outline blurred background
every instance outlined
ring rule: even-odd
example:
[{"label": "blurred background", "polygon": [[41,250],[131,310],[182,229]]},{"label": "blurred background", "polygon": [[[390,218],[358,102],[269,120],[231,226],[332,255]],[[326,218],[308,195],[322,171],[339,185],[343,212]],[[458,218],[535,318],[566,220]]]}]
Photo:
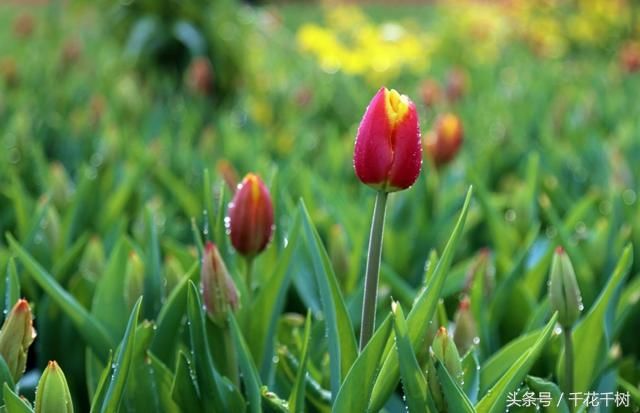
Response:
[{"label": "blurred background", "polygon": [[[366,105],[381,85],[396,89],[417,103],[424,137],[433,132],[438,117],[451,112],[461,121],[465,139],[458,154],[445,165],[437,165],[426,153],[423,172],[414,188],[390,199],[383,256],[385,279],[396,297],[409,304],[421,281],[428,250],[444,246],[469,184],[475,184],[474,202],[446,295],[462,291],[468,265],[490,250],[497,280],[505,278],[521,249],[527,251],[527,275],[510,296],[510,313],[499,326],[504,342],[523,331],[546,291],[544,280],[554,244],[563,243],[572,254],[586,308],[594,301],[628,241],[635,242],[634,291],[640,259],[640,104],[640,2],[629,0],[542,0],[391,2],[323,2],[239,0],[0,1],[0,235],[10,230],[45,267],[60,270],[60,282],[89,308],[95,283],[116,240],[123,234],[144,241],[145,210],[152,210],[161,239],[163,258],[178,257],[186,269],[194,259],[191,219],[202,229],[202,191],[205,169],[209,170],[217,187],[232,186],[248,171],[258,172],[271,188],[276,210],[276,241],[271,249],[282,249],[298,197],[303,197],[327,246],[345,295],[357,291],[374,197],[372,190],[358,182],[351,167],[355,134]],[[58,337],[72,326],[45,329],[41,321],[38,363],[54,358],[63,360],[72,387],[82,388],[82,365],[63,351],[72,337]],[[627,380],[637,383],[639,311],[635,311],[621,340],[628,364]],[[288,309],[321,308],[317,300],[296,280]],[[57,259],[76,245],[79,249],[68,264]],[[2,237],[0,259],[2,270],[10,255]],[[28,297],[38,297],[39,291],[27,282],[23,287]],[[41,305],[39,320],[57,319]],[[638,297],[630,294],[624,304],[637,309]],[[275,251],[263,259],[276,262]]]}]

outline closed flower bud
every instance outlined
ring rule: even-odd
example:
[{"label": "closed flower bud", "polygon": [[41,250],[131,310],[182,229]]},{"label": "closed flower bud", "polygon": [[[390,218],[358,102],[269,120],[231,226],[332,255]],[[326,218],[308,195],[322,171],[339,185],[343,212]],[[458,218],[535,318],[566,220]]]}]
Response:
[{"label": "closed flower bud", "polygon": [[132,251],[129,255],[125,268],[124,289],[124,297],[129,308],[133,308],[133,307],[138,299],[144,292],[144,284],[145,272],[144,263],[136,252]]},{"label": "closed flower bud", "polygon": [[192,61],[187,70],[187,84],[191,92],[203,96],[209,95],[213,89],[213,84],[214,80],[212,67],[208,59],[204,57],[197,57]]},{"label": "closed flower bud", "polygon": [[97,281],[105,269],[106,267],[106,261],[104,247],[102,241],[96,235],[95,237],[90,238],[84,251],[79,265],[80,273],[86,278],[93,281]]},{"label": "closed flower bud", "polygon": [[0,331],[0,354],[4,359],[16,383],[25,371],[28,350],[37,335],[32,324],[32,314],[28,302],[21,298],[15,305],[5,320]]},{"label": "closed flower bud", "polygon": [[640,41],[631,41],[624,44],[621,49],[620,54],[620,63],[622,67],[626,72],[631,73],[636,72],[640,70]]},{"label": "closed flower bud", "polygon": [[444,327],[440,327],[431,346],[434,356],[442,363],[453,378],[457,380],[460,380],[462,376],[462,367],[458,350],[454,341],[449,335],[447,329]]},{"label": "closed flower bud", "polygon": [[248,257],[252,257],[264,250],[272,237],[274,225],[274,214],[272,201],[268,190],[260,178],[253,173],[249,173],[244,178],[238,188],[229,206],[228,215],[226,222],[232,245],[239,254]]},{"label": "closed flower bud", "polygon": [[469,297],[464,297],[461,301],[458,309],[454,317],[455,326],[454,337],[453,337],[455,344],[462,354],[465,354],[472,346],[478,338],[478,331],[476,322],[471,311]]},{"label": "closed flower bud", "polygon": [[418,178],[422,163],[422,150],[420,142],[420,133],[418,117],[414,103],[406,95],[400,95],[397,91],[381,88],[373,98],[366,110],[358,129],[355,145],[354,156],[354,165],[355,173],[362,182],[376,189],[388,192],[398,191],[410,187]]},{"label": "closed flower bud", "polygon": [[40,379],[36,390],[35,413],[74,413],[73,404],[66,378],[62,370],[55,361],[50,361],[47,367],[44,371]]},{"label": "closed flower bud", "polygon": [[459,118],[452,114],[446,114],[443,116],[439,117],[436,123],[435,130],[426,135],[425,142],[425,151],[436,167],[440,167],[446,165],[455,157],[458,152],[463,140],[463,131],[462,124]]},{"label": "closed flower bud", "polygon": [[239,178],[237,173],[235,169],[231,163],[224,159],[222,159],[217,162],[216,169],[218,173],[222,178],[227,186],[230,190],[232,194],[236,192],[238,185]]},{"label": "closed flower bud", "polygon": [[16,38],[22,39],[26,39],[32,36],[35,29],[35,21],[32,15],[27,13],[25,13],[18,16],[14,19],[13,26],[13,31]]},{"label": "closed flower bud", "polygon": [[442,93],[439,85],[437,81],[433,79],[427,79],[420,85],[420,92],[423,103],[427,108],[433,107],[435,105],[440,102]]},{"label": "closed flower bud", "polygon": [[550,302],[552,310],[558,312],[558,321],[561,326],[565,328],[571,328],[578,318],[583,308],[580,291],[576,279],[575,273],[571,262],[568,256],[562,247],[558,247],[555,252],[552,261],[550,275],[549,288]]},{"label": "closed flower bud", "polygon": [[462,68],[456,67],[451,70],[448,75],[447,80],[446,92],[448,100],[453,103],[459,100],[463,97],[466,92],[467,88],[467,74]]},{"label": "closed flower bud", "polygon": [[214,243],[208,242],[206,246],[201,269],[201,276],[200,283],[204,306],[208,315],[212,321],[218,324],[222,324],[226,322],[228,313],[233,312],[239,307],[239,302],[238,293],[235,285]]}]

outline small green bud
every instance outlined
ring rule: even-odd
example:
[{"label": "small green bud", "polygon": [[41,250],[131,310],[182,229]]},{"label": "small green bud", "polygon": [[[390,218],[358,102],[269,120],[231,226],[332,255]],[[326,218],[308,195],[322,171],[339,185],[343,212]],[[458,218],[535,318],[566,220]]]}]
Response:
[{"label": "small green bud", "polygon": [[239,306],[239,299],[237,290],[233,280],[229,274],[216,246],[209,241],[206,246],[201,269],[201,278],[200,283],[204,306],[210,319],[217,324],[221,325],[226,322],[229,311],[235,311]]},{"label": "small green bud", "polygon": [[21,298],[15,305],[4,322],[0,331],[0,354],[4,359],[13,377],[16,383],[25,371],[28,349],[36,337],[36,333],[32,323],[33,318],[28,302]]},{"label": "small green bud", "polygon": [[73,404],[67,382],[63,371],[55,361],[49,361],[48,365],[40,379],[36,390],[35,413],[74,413]]},{"label": "small green bud", "polygon": [[580,291],[576,279],[575,273],[571,262],[568,256],[562,247],[558,247],[554,254],[551,266],[549,286],[549,292],[551,309],[558,312],[558,321],[561,326],[565,328],[571,328],[578,318],[583,308]]},{"label": "small green bud", "polygon": [[138,299],[144,292],[144,285],[145,271],[144,264],[136,252],[132,251],[129,255],[125,270],[124,287],[124,297],[129,309],[133,307]]},{"label": "small green bud", "polygon": [[435,356],[445,367],[453,378],[457,380],[460,380],[462,376],[462,367],[458,350],[454,341],[449,335],[447,329],[444,327],[440,327],[435,337],[431,347]]},{"label": "small green bud", "polygon": [[458,309],[454,317],[455,327],[454,336],[453,338],[456,345],[462,354],[466,354],[466,353],[478,339],[478,331],[476,322],[471,311],[469,298],[465,296],[461,301]]},{"label": "small green bud", "polygon": [[106,266],[106,261],[104,247],[99,237],[92,237],[88,242],[79,264],[80,273],[86,278],[93,281],[97,281],[104,270]]}]

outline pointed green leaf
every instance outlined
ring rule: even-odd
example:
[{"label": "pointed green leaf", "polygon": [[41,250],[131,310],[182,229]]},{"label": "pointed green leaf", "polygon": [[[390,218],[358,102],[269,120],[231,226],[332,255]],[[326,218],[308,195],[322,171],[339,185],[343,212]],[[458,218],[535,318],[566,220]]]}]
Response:
[{"label": "pointed green leaf", "polygon": [[339,391],[332,409],[333,413],[365,412],[370,401],[370,397],[374,382],[377,376],[377,372],[386,343],[393,327],[392,319],[389,315],[377,329],[372,338],[359,355],[349,371]]},{"label": "pointed green leaf", "polygon": [[357,357],[358,352],[352,324],[327,253],[315,228],[312,223],[303,201],[300,200],[300,211],[302,216],[308,249],[312,259],[315,277],[319,290],[328,331],[329,348],[331,371],[331,382],[332,398],[336,395],[349,369]]},{"label": "pointed green leaf", "polygon": [[3,394],[5,403],[4,406],[7,413],[33,413],[33,410],[29,404],[14,392],[5,381],[3,388]]},{"label": "pointed green leaf", "polygon": [[567,399],[568,395],[563,395],[560,389],[555,383],[533,376],[527,376],[526,382],[531,390],[538,395],[541,393],[549,393],[551,402],[549,406],[540,408],[546,413],[570,413],[567,403]]},{"label": "pointed green leaf", "polygon": [[261,390],[262,385],[255,365],[251,357],[248,346],[243,337],[237,322],[231,313],[230,315],[230,327],[235,343],[235,347],[238,352],[240,370],[242,374],[242,378],[247,395],[249,412],[254,413],[258,413],[262,412],[261,403]]},{"label": "pointed green leaf", "polygon": [[515,390],[522,381],[536,360],[551,336],[557,319],[557,312],[552,317],[534,344],[523,354],[516,361],[487,393],[476,406],[477,413],[494,413],[503,412],[505,408],[507,395],[511,391]]},{"label": "pointed green leaf", "polygon": [[305,323],[303,344],[299,366],[293,388],[289,398],[289,408],[292,413],[304,413],[305,409],[305,391],[306,383],[305,379],[308,373],[307,368],[309,341],[311,330],[311,314],[308,312]]},{"label": "pointed green leaf", "polygon": [[400,374],[402,379],[405,398],[409,413],[416,413],[423,412],[427,403],[427,384],[426,379],[421,369],[408,336],[406,321],[403,312],[399,303],[395,302],[392,305],[392,312],[394,323],[395,340],[399,361]]},{"label": "pointed green leaf", "polygon": [[436,359],[434,365],[436,369],[436,374],[444,395],[444,396],[449,412],[462,413],[475,413],[475,410],[471,402],[463,390],[451,376],[442,363]]},{"label": "pointed green leaf", "polygon": [[19,245],[12,235],[8,234],[7,238],[11,249],[39,285],[62,309],[71,320],[79,333],[100,359],[105,361],[108,356],[110,350],[114,346],[106,330],[102,324],[92,316],[86,310],[72,295],[62,288],[44,268],[25,250]]}]

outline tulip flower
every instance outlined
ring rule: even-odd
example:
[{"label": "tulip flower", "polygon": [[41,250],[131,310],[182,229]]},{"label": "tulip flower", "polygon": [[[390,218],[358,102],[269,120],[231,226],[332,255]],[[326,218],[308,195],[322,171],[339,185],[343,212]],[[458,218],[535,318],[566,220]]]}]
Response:
[{"label": "tulip flower", "polygon": [[190,64],[187,70],[187,77],[186,81],[188,86],[192,93],[202,96],[207,96],[212,92],[213,88],[214,76],[212,67],[210,61],[204,57],[196,57]]},{"label": "tulip flower", "polygon": [[216,246],[212,242],[208,242],[205,248],[201,270],[201,276],[200,283],[204,306],[209,318],[217,324],[222,325],[226,322],[229,311],[235,311],[239,306],[239,301],[236,287]]},{"label": "tulip flower", "polygon": [[360,349],[363,349],[373,334],[381,252],[385,212],[388,193],[408,188],[417,180],[422,166],[422,151],[418,118],[415,105],[409,98],[392,89],[381,88],[373,98],[367,108],[357,131],[354,153],[354,167],[357,177],[364,183],[378,190],[370,233],[368,256],[365,273],[365,281],[360,338]]},{"label": "tulip flower", "polygon": [[21,298],[15,305],[5,320],[0,331],[0,354],[4,359],[16,383],[25,371],[28,349],[36,337],[36,333],[32,323],[33,317],[28,302]]},{"label": "tulip flower", "polygon": [[552,310],[558,311],[558,323],[562,326],[564,338],[564,347],[565,353],[564,360],[565,364],[564,377],[564,391],[568,394],[573,391],[574,365],[572,330],[573,326],[579,317],[580,313],[583,309],[580,292],[573,267],[569,258],[563,248],[557,247],[552,260],[549,284],[549,299]]},{"label": "tulip flower", "polygon": [[449,163],[457,154],[463,141],[463,131],[462,124],[459,118],[452,114],[446,114],[443,116],[439,117],[436,123],[435,130],[428,133],[425,139],[425,151],[436,167],[441,167]]},{"label": "tulip flower", "polygon": [[274,214],[272,201],[268,190],[260,178],[253,173],[249,173],[243,179],[229,206],[227,221],[227,227],[233,246],[237,252],[246,257],[252,257],[264,250],[271,239],[274,227]]},{"label": "tulip flower", "polygon": [[400,95],[397,91],[381,88],[374,97],[366,110],[358,129],[355,145],[354,156],[354,168],[357,176],[364,183],[376,189],[388,192],[392,192],[408,188],[415,182],[420,172],[422,160],[421,156],[420,133],[417,112],[414,104],[406,95]]},{"label": "tulip flower", "polygon": [[40,379],[36,390],[35,413],[73,413],[73,403],[65,376],[62,370],[55,361],[49,361],[47,368],[44,371]]}]

